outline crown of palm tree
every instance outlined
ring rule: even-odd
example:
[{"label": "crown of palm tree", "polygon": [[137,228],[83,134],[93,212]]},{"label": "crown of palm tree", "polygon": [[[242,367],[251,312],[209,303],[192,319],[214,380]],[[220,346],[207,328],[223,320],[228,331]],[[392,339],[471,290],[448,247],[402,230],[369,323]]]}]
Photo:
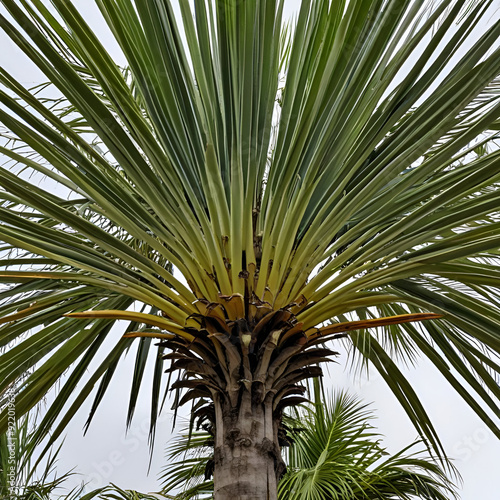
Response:
[{"label": "crown of palm tree", "polygon": [[[28,90],[1,69],[0,116],[10,142],[0,147],[8,162],[0,173],[0,238],[3,242],[0,345],[11,346],[0,358],[0,390],[34,366],[15,401],[18,414],[26,413],[65,374],[64,382],[39,427],[36,442],[58,421],[51,438],[57,437],[100,380],[89,421],[107,389],[121,357],[138,342],[128,418],[132,419],[147,360],[153,357],[151,433],[159,410],[165,356],[182,374],[174,387],[188,389],[178,404],[200,397],[225,401],[231,409],[248,400],[268,405],[274,415],[300,400],[301,380],[321,373],[317,365],[335,353],[320,344],[342,337],[381,374],[422,436],[439,451],[439,440],[417,395],[395,363],[394,355],[427,357],[497,436],[498,398],[500,298],[499,246],[500,151],[492,146],[499,123],[500,21],[474,33],[493,2],[475,2],[465,10],[461,1],[354,0],[350,1],[304,0],[293,25],[283,23],[283,1],[269,0],[194,2],[179,2],[182,32],[169,0],[95,0],[129,64],[127,70],[119,69],[76,7],[68,0],[52,0],[50,9],[38,0],[0,0],[11,17],[0,16],[0,27],[53,84],[57,98]],[[126,320],[124,334],[111,346],[107,341],[122,324]],[[210,404],[201,418],[215,418]]]}]

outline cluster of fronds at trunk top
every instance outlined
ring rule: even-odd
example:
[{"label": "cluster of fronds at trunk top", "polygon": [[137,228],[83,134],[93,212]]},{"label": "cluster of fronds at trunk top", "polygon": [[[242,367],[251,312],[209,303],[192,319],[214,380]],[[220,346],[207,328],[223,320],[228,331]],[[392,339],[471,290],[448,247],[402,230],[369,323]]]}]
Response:
[{"label": "cluster of fronds at trunk top", "polygon": [[[189,397],[217,394],[233,403],[251,385],[254,397],[295,392],[300,378],[317,373],[306,366],[332,354],[313,345],[339,334],[381,374],[422,436],[438,451],[440,442],[419,399],[395,362],[395,356],[413,357],[417,352],[428,358],[497,436],[499,351],[500,150],[491,148],[499,121],[500,21],[475,31],[494,4],[488,0],[464,8],[461,1],[358,0],[301,2],[290,36],[282,36],[284,2],[276,0],[193,2],[179,2],[179,17],[167,0],[95,0],[129,67],[123,73],[71,1],[51,0],[52,10],[35,0],[0,0],[10,17],[0,16],[0,28],[46,76],[68,104],[72,113],[59,113],[1,69],[0,120],[17,146],[0,148],[8,161],[0,176],[1,301],[0,346],[18,342],[0,357],[0,390],[33,366],[16,400],[19,414],[29,411],[65,373],[64,383],[34,436],[39,442],[51,427],[54,440],[100,382],[89,422],[110,383],[119,361],[139,336],[127,421],[132,418],[148,359],[153,358],[151,433],[160,407],[165,348],[193,381],[178,384],[193,388]],[[125,335],[114,341],[113,325],[128,319]],[[34,173],[47,179],[38,185],[28,176]],[[159,351],[153,348],[152,337],[162,341]],[[187,50],[178,26],[180,16]]]}]

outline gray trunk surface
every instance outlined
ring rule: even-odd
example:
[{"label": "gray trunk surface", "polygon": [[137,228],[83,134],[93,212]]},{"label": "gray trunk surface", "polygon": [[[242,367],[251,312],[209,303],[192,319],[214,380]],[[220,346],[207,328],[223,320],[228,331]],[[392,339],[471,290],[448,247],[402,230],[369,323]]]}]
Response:
[{"label": "gray trunk surface", "polygon": [[277,483],[285,467],[281,457],[278,441],[278,421],[273,421],[272,401],[265,401],[261,403],[252,402],[250,393],[244,390],[239,408],[231,408],[229,404],[219,401],[215,403],[216,417],[214,487],[214,500],[277,500]]}]

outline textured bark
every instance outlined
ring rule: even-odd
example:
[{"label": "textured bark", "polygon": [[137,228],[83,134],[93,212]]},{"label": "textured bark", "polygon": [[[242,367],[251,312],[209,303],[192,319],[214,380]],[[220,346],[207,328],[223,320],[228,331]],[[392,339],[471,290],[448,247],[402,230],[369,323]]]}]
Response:
[{"label": "textured bark", "polygon": [[245,391],[241,398],[241,405],[236,409],[230,407],[228,403],[217,401],[215,405],[216,415],[216,425],[214,463],[215,467],[214,476],[214,500],[277,500],[277,483],[285,468],[281,457],[278,439],[278,421],[273,420],[272,404],[269,399],[263,403],[253,402],[249,392]]}]

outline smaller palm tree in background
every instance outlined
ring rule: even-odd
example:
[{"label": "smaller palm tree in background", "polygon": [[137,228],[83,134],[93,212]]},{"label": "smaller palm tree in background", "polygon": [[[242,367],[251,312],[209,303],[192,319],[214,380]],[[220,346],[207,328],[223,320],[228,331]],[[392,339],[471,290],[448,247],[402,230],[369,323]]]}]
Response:
[{"label": "smaller palm tree in background", "polygon": [[[9,433],[0,434],[0,500],[89,500],[93,499],[110,500],[158,500],[159,496],[143,494],[133,490],[124,490],[113,484],[87,492],[83,480],[81,485],[68,491],[66,482],[68,478],[77,473],[70,471],[58,476],[56,472],[56,468],[60,447],[53,451],[39,467],[39,461],[34,460],[36,450],[31,445],[31,440],[35,427],[35,416],[30,414],[18,421],[13,427],[9,428]],[[14,467],[14,473],[10,475],[11,467]]]},{"label": "smaller palm tree in background", "polygon": [[[358,399],[343,392],[339,392],[328,398],[321,395],[320,388],[315,386],[315,403],[302,406],[287,417],[285,426],[289,445],[286,454],[287,470],[279,484],[278,497],[283,500],[300,500],[399,499],[446,500],[457,497],[454,486],[441,466],[423,452],[410,452],[419,442],[406,447],[394,455],[390,455],[381,444],[381,437],[368,422],[374,417],[372,410]],[[213,497],[213,482],[210,478],[213,471],[213,441],[209,431],[197,431],[180,435],[169,447],[167,461],[171,464],[164,467],[162,479],[165,494],[170,498],[178,500],[209,499]],[[183,489],[178,495],[168,496],[176,488]]]},{"label": "smaller palm tree in background", "polygon": [[453,485],[441,467],[430,457],[423,453],[407,452],[417,444],[416,442],[391,456],[381,444],[380,436],[368,422],[374,415],[367,405],[347,393],[339,392],[331,398],[326,398],[323,405],[317,397],[315,405],[305,406],[298,411],[296,417],[304,429],[295,436],[293,444],[288,450],[288,469],[280,484],[280,498],[289,500],[308,499],[336,500],[353,499],[445,499],[456,498]]},{"label": "smaller palm tree in background", "polygon": [[[33,460],[33,449],[30,445],[30,437],[33,430],[34,421],[32,416],[26,416],[20,420],[13,426],[9,428],[9,433],[0,434],[0,499],[19,500],[46,500],[57,497],[62,485],[74,473],[70,471],[57,477],[55,468],[60,447],[50,454],[42,467],[37,468]],[[82,498],[83,486],[66,493],[63,497],[67,500]]]}]

